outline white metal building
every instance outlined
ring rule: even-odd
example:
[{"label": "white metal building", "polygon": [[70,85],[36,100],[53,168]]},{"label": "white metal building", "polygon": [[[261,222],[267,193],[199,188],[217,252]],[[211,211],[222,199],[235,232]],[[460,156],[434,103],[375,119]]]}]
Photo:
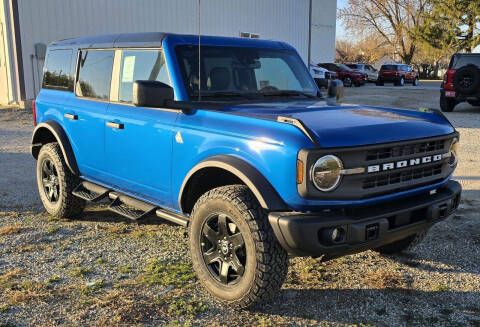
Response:
[{"label": "white metal building", "polygon": [[[40,89],[43,67],[42,46],[54,40],[99,34],[112,33],[157,31],[164,32],[196,34],[198,30],[198,0],[9,0],[0,0],[0,104],[22,103],[27,100],[33,99]],[[304,60],[316,62],[334,61],[336,8],[337,0],[201,0],[201,32],[206,35],[239,36],[242,32],[255,34],[264,39],[273,39],[285,41],[296,47]]]}]

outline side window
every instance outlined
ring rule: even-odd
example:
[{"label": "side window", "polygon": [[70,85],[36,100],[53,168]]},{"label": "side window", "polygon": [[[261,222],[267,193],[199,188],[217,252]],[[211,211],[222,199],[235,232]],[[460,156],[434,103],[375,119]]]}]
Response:
[{"label": "side window", "polygon": [[80,57],[76,92],[79,96],[95,98],[108,100],[110,95],[110,90],[111,78],[114,54],[114,50],[88,50],[80,52]]},{"label": "side window", "polygon": [[73,77],[71,72],[72,50],[66,49],[68,50],[53,50],[49,51],[46,62],[44,75],[42,85],[43,88],[50,89],[55,89],[69,91],[73,91]]},{"label": "side window", "polygon": [[163,51],[159,50],[123,50],[122,54],[119,84],[119,101],[126,102],[132,102],[133,96],[133,83],[137,80],[145,80],[158,81],[170,85],[168,74]]}]

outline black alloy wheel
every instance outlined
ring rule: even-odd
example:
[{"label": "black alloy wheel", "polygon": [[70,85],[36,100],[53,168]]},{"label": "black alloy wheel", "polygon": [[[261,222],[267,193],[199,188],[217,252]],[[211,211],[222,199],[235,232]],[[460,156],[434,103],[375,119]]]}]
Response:
[{"label": "black alloy wheel", "polygon": [[49,159],[45,159],[42,164],[42,168],[41,172],[42,176],[42,181],[43,190],[47,199],[52,203],[56,203],[59,199],[60,189],[59,183],[58,172],[53,162]]},{"label": "black alloy wheel", "polygon": [[343,82],[345,87],[350,87],[354,84],[353,83],[352,79],[348,76],[344,78]]},{"label": "black alloy wheel", "polygon": [[245,242],[241,233],[235,223],[225,214],[215,214],[206,219],[200,235],[200,243],[202,247],[203,260],[210,274],[219,282],[226,285],[231,285],[239,282],[245,272],[246,258]]}]

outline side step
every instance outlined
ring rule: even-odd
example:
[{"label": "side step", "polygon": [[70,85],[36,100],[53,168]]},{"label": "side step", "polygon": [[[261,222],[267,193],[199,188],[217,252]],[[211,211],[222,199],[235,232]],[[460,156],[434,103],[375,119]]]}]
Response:
[{"label": "side step", "polygon": [[94,202],[102,199],[109,193],[109,189],[103,187],[93,183],[86,181],[82,181],[71,193],[76,196],[85,200]]},{"label": "side step", "polygon": [[143,218],[154,211],[157,207],[153,205],[116,192],[111,192],[108,197],[113,200],[108,209],[130,219],[134,220],[138,220]]}]

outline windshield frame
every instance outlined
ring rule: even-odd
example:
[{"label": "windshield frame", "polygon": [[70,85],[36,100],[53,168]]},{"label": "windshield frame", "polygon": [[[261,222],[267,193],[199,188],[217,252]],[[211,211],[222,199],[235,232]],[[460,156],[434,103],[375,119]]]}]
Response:
[{"label": "windshield frame", "polygon": [[[302,80],[311,86],[311,91],[305,91],[301,92],[294,89],[278,89],[277,96],[290,97],[297,97],[303,95],[300,93],[308,93],[302,97],[311,99],[320,95],[318,88],[309,71],[302,59],[294,49],[282,49],[266,47],[226,45],[203,45],[200,49],[211,48],[225,48],[245,50],[246,49],[259,50],[269,52],[277,52],[286,53],[292,56],[297,62],[296,66],[297,70],[293,68],[285,61],[291,70],[291,73],[295,75],[300,86],[304,88],[302,84]],[[257,90],[253,92],[251,90],[247,91],[232,89],[225,90],[224,93],[239,93],[239,96],[229,95],[221,96],[219,91],[205,90],[202,86],[201,94],[202,98],[208,98],[208,101],[216,101],[216,94],[222,102],[229,98],[233,101],[237,101],[240,99],[248,101],[264,99],[268,101],[273,94],[272,92],[261,92]],[[173,54],[176,61],[177,66],[179,70],[181,83],[188,101],[199,101],[198,96],[198,89],[192,89],[188,84],[188,76],[185,65],[182,61],[181,51],[185,48],[193,48],[197,49],[197,46],[193,44],[177,44],[174,48]],[[206,75],[205,68],[205,62],[202,60],[202,84]],[[194,66],[198,70],[198,64]],[[302,74],[302,78],[296,77]],[[292,94],[296,92],[297,94]]]}]

